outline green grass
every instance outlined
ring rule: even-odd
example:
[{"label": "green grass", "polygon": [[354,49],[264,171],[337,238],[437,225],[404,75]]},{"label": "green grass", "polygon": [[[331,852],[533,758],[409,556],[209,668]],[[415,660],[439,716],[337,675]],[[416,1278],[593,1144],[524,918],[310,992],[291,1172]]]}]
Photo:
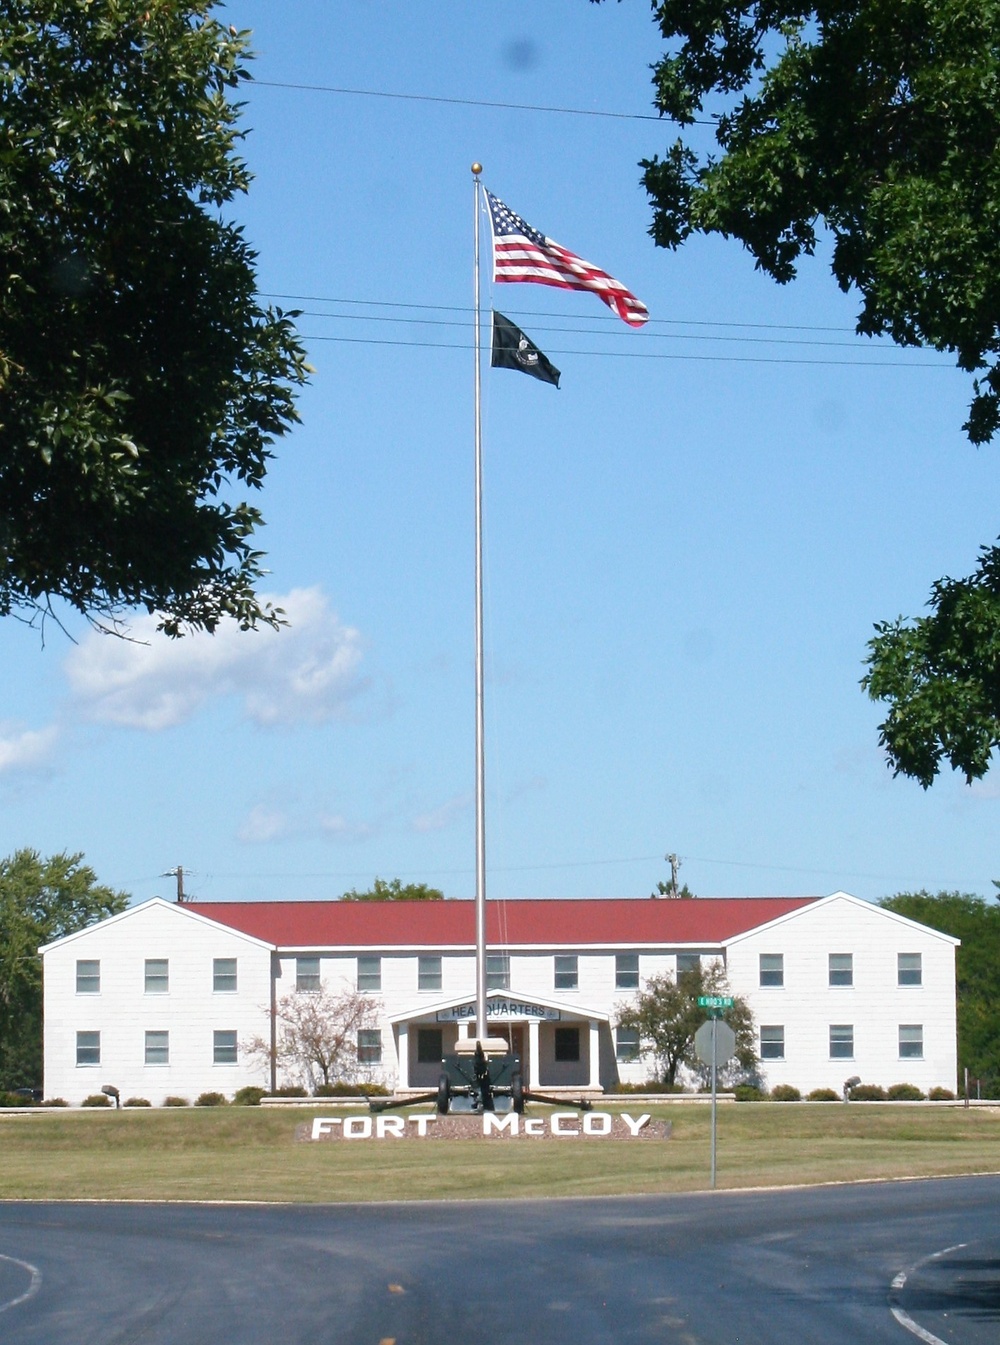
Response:
[{"label": "green grass", "polygon": [[[103,1112],[54,1112],[0,1117],[0,1198],[222,1200],[308,1202],[615,1194],[701,1190],[708,1187],[710,1118],[708,1106],[648,1108],[674,1124],[670,1140],[410,1140],[298,1142],[295,1132],[315,1115],[350,1115],[320,1106],[315,1109],[234,1108]],[[718,1187],[725,1188],[1000,1171],[1000,1109],[922,1108],[901,1109],[869,1104],[739,1104],[720,1107],[718,1122]],[[622,1107],[633,1115],[645,1109],[638,1100]]]}]

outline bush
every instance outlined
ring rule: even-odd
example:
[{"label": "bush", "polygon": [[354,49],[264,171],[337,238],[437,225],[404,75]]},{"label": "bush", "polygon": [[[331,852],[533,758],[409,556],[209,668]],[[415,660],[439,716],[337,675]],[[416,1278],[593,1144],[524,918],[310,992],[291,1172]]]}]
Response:
[{"label": "bush", "polygon": [[308,1093],[305,1087],[298,1085],[284,1085],[271,1092],[264,1095],[266,1096],[279,1097],[302,1098],[308,1097]]},{"label": "bush", "polygon": [[60,1097],[43,1100],[41,1105],[44,1107],[64,1108],[70,1106],[67,1100]]},{"label": "bush", "polygon": [[26,1097],[15,1092],[11,1091],[0,1091],[0,1107],[22,1107],[35,1105],[33,1099],[30,1095]]},{"label": "bush", "polygon": [[888,1101],[925,1101],[925,1095],[917,1086],[907,1083],[899,1083],[889,1087],[886,1094]]},{"label": "bush", "polygon": [[858,1084],[849,1090],[849,1100],[853,1102],[874,1102],[887,1100],[885,1091],[881,1086],[872,1084]]},{"label": "bush", "polygon": [[262,1098],[267,1095],[266,1090],[257,1086],[245,1086],[235,1092],[232,1105],[243,1106],[259,1106]]},{"label": "bush", "polygon": [[680,1094],[688,1091],[683,1085],[675,1083],[671,1085],[658,1080],[648,1080],[644,1082],[636,1083],[620,1082],[612,1086],[608,1091],[621,1094]]},{"label": "bush", "polygon": [[771,1100],[778,1102],[797,1102],[801,1100],[801,1093],[799,1089],[792,1085],[786,1084],[778,1084],[772,1089],[770,1094]]},{"label": "bush", "polygon": [[194,1105],[197,1107],[209,1107],[224,1106],[228,1105],[228,1101],[224,1094],[214,1091],[207,1091],[199,1095],[196,1099]]},{"label": "bush", "polygon": [[737,1084],[733,1090],[734,1099],[738,1102],[759,1102],[768,1100],[768,1094],[763,1090],[751,1084]]},{"label": "bush", "polygon": [[928,1098],[932,1101],[955,1101],[955,1093],[947,1088],[936,1086],[929,1091]]},{"label": "bush", "polygon": [[345,1081],[338,1081],[332,1084],[322,1084],[317,1087],[314,1095],[319,1098],[332,1097],[352,1097],[389,1096],[389,1090],[383,1085],[376,1083],[349,1083]]},{"label": "bush", "polygon": [[165,1098],[163,1104],[164,1107],[186,1107],[190,1105],[188,1099],[181,1097],[172,1095]]},{"label": "bush", "polygon": [[814,1102],[839,1102],[842,1098],[835,1090],[828,1088],[818,1088],[811,1091],[807,1096],[807,1101]]},{"label": "bush", "polygon": [[96,1108],[99,1107],[107,1107],[111,1106],[111,1098],[103,1093],[88,1095],[81,1104],[84,1107]]},{"label": "bush", "polygon": [[123,1106],[126,1108],[148,1108],[152,1105],[149,1100],[141,1097],[132,1097],[125,1100]]}]

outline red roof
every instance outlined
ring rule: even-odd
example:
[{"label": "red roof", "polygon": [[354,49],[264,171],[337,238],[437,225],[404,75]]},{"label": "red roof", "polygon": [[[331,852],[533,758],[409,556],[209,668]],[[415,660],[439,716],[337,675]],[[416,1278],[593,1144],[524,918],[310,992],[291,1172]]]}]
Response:
[{"label": "red roof", "polygon": [[[560,948],[594,945],[713,945],[810,904],[815,897],[781,898],[745,898],[529,900],[491,901],[487,909],[487,942],[494,947],[539,946]],[[322,901],[198,903],[191,908],[195,913],[282,948],[372,947],[473,947],[475,942],[475,903],[470,900],[402,902],[362,902]]]}]

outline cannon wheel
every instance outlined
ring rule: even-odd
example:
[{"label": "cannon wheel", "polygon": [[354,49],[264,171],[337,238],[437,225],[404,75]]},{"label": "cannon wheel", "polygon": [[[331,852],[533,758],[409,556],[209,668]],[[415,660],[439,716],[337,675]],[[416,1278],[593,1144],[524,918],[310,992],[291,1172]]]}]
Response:
[{"label": "cannon wheel", "polygon": [[447,1074],[443,1071],[439,1077],[436,1102],[436,1109],[439,1115],[446,1115],[449,1111],[451,1087]]},{"label": "cannon wheel", "polygon": [[513,1074],[511,1080],[511,1093],[513,1108],[516,1113],[524,1113],[525,1102],[523,1080],[521,1073],[518,1071]]}]

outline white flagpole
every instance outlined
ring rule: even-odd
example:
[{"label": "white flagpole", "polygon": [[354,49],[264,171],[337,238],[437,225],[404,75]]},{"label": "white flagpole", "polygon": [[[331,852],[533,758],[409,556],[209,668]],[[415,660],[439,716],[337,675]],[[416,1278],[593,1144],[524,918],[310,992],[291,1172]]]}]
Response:
[{"label": "white flagpole", "polygon": [[480,175],[483,167],[477,162],[470,167],[474,177],[474,334],[475,358],[474,399],[475,431],[475,576],[476,672],[476,1025],[477,1038],[482,1042],[488,1035],[486,1016],[486,871],[485,848],[484,683],[483,618],[482,466],[480,266]]}]

